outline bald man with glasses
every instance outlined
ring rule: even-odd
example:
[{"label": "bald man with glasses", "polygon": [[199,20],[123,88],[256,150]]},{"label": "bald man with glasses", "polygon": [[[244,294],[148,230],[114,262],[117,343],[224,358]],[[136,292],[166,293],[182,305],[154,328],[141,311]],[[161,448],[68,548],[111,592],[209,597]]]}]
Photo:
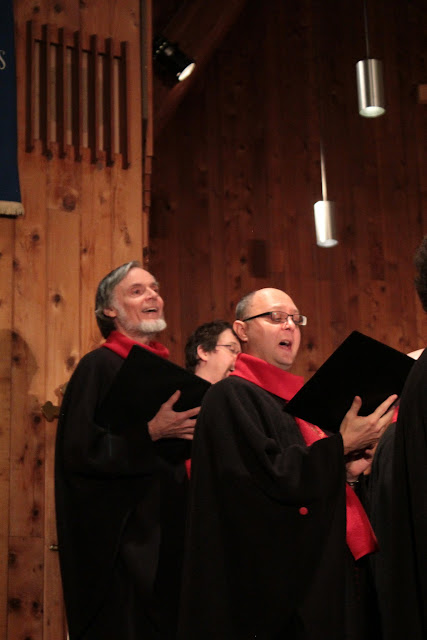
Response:
[{"label": "bald man with glasses", "polygon": [[251,292],[238,303],[233,327],[242,346],[234,372],[211,388],[206,395],[199,415],[193,447],[193,468],[178,640],[345,640],[367,640],[370,636],[370,619],[360,599],[360,571],[368,555],[376,550],[376,540],[364,510],[350,485],[368,464],[363,458],[349,464],[344,456],[367,448],[378,439],[390,421],[392,410],[387,410],[397,396],[391,396],[369,416],[358,416],[362,400],[356,397],[343,420],[339,433],[331,435],[286,413],[286,403],[302,386],[303,380],[289,372],[300,348],[301,328],[308,322],[288,294],[278,289],[266,288]]}]

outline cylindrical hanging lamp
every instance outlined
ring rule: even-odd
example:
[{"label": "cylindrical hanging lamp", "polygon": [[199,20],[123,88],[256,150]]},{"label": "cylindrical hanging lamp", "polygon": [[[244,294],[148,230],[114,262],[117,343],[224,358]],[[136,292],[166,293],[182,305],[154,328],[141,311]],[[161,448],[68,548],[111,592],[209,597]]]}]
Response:
[{"label": "cylindrical hanging lamp", "polygon": [[335,215],[335,203],[331,201],[323,200],[314,203],[314,209],[316,233],[316,241],[318,246],[327,248],[335,246],[339,243],[336,238]]},{"label": "cylindrical hanging lamp", "polygon": [[314,211],[316,234],[316,242],[319,247],[329,248],[337,245],[335,219],[335,203],[328,200],[327,193],[326,171],[325,167],[323,141],[321,137],[320,144],[321,181],[322,185],[322,199],[314,204]]},{"label": "cylindrical hanging lamp", "polygon": [[364,0],[364,30],[366,50],[366,58],[358,61],[356,67],[358,102],[359,114],[364,117],[371,118],[381,116],[385,111],[383,76],[382,61],[370,57],[368,22],[366,0]]},{"label": "cylindrical hanging lamp", "polygon": [[379,59],[367,58],[357,62],[356,66],[358,101],[359,112],[361,116],[370,118],[380,116],[385,112],[384,91],[382,67],[382,63]]}]

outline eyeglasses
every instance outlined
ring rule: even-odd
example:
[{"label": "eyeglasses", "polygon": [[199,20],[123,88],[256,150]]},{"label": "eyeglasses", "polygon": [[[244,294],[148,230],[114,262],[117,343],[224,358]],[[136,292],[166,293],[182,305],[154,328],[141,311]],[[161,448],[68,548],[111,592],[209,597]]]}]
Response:
[{"label": "eyeglasses", "polygon": [[307,317],[303,315],[298,313],[292,314],[288,314],[282,311],[270,311],[259,314],[243,319],[243,323],[244,322],[261,317],[265,317],[269,316],[272,322],[278,324],[286,322],[291,318],[295,325],[304,326],[307,324]]},{"label": "eyeglasses", "polygon": [[241,350],[237,345],[233,344],[217,344],[216,347],[224,347],[228,349],[233,355],[238,355],[241,351]]}]

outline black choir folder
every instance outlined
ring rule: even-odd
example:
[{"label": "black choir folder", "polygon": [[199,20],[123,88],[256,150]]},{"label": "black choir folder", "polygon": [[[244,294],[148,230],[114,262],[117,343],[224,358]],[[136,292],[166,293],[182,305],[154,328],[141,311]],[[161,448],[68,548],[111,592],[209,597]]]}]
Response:
[{"label": "black choir folder", "polygon": [[286,411],[326,430],[334,432],[338,431],[344,417],[351,405],[355,395],[361,396],[362,406],[358,415],[368,415],[374,411],[379,404],[393,394],[400,395],[409,372],[414,362],[412,358],[380,342],[354,330],[291,400],[286,404]]},{"label": "black choir folder", "polygon": [[204,394],[211,385],[205,380],[143,347],[135,345],[130,351],[128,356],[116,375],[106,396],[97,414],[97,421],[101,424],[113,426],[117,426],[125,422],[147,422],[155,416],[162,404],[170,398],[175,391],[179,389],[182,394],[173,407],[174,411],[181,411],[200,406]]}]

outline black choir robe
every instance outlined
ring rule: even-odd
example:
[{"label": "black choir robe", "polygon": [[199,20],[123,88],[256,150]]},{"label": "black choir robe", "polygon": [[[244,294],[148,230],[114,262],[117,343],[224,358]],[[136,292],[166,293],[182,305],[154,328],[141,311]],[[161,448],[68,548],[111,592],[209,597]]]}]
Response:
[{"label": "black choir robe", "polygon": [[123,424],[113,432],[95,422],[94,415],[124,359],[108,348],[101,347],[82,358],[67,387],[61,410],[57,435],[55,469],[56,512],[60,562],[67,616],[71,640],[171,640],[175,637],[178,597],[183,550],[184,525],[188,482],[184,462],[188,450],[185,441],[160,441],[153,443],[148,433],[147,424]]},{"label": "black choir robe", "polygon": [[413,366],[408,377],[401,397],[394,438],[392,485],[391,555],[388,559],[389,573],[391,580],[390,616],[391,624],[390,638],[394,640],[405,638],[412,640],[425,640],[427,636],[427,348]]},{"label": "black choir robe", "polygon": [[198,420],[193,446],[191,486],[179,629],[179,640],[326,640],[343,640],[344,635],[346,540],[345,471],[342,437],[338,434],[319,440],[307,448],[295,420],[285,412],[285,402],[254,384],[238,377],[230,377],[213,386],[206,394]]}]

